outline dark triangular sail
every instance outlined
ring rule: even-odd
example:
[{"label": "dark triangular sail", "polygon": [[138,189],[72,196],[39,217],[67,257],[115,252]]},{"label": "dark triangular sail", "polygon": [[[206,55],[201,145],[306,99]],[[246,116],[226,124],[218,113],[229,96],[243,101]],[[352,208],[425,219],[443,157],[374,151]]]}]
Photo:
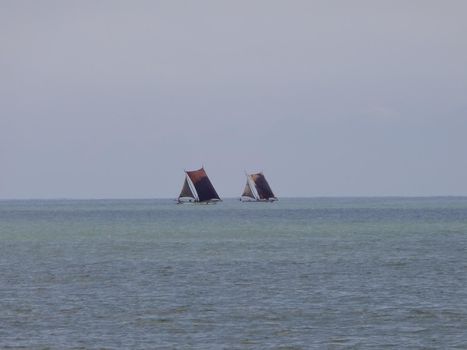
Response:
[{"label": "dark triangular sail", "polygon": [[248,178],[243,192],[241,196],[244,197],[249,197],[254,199],[255,197],[253,193],[250,185],[248,180]]},{"label": "dark triangular sail", "polygon": [[192,191],[188,183],[188,179],[186,177],[181,191],[179,198],[195,198],[195,196]]},{"label": "dark triangular sail", "polygon": [[220,200],[220,199],[217,193],[209,179],[203,167],[201,169],[193,171],[188,171],[186,172],[188,176],[193,184],[197,193],[199,202],[202,202],[214,200]]},{"label": "dark triangular sail", "polygon": [[262,173],[256,173],[258,174],[254,174],[250,175],[251,178],[255,185],[256,190],[260,199],[274,199],[276,198],[269,185],[267,181]]}]

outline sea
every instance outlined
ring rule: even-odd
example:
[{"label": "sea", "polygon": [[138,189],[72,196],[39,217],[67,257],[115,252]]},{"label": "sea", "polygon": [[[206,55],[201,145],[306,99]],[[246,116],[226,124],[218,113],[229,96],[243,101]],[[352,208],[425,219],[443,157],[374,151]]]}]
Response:
[{"label": "sea", "polygon": [[242,203],[236,199],[227,199],[215,205],[188,204],[178,205],[171,199],[138,200],[0,200],[0,349],[343,349],[467,349],[467,197],[405,198],[383,198],[282,198],[276,203]]}]

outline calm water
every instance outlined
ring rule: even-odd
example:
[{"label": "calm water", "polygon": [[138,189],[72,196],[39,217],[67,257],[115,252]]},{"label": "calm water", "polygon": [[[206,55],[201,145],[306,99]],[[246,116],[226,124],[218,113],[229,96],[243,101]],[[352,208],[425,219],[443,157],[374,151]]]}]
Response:
[{"label": "calm water", "polygon": [[348,349],[427,349],[467,349],[467,198],[436,198],[414,199],[395,198],[361,199],[282,199],[277,203],[242,203],[229,199],[217,205],[176,205],[169,200],[71,201],[0,201],[0,349]]}]

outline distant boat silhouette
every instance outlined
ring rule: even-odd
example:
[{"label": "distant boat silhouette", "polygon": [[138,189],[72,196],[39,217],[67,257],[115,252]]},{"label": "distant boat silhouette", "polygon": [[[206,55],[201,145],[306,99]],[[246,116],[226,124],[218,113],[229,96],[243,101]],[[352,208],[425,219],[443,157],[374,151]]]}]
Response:
[{"label": "distant boat silhouette", "polygon": [[189,202],[198,203],[213,203],[221,201],[216,191],[208,177],[203,167],[199,169],[191,171],[185,171],[186,174],[184,183],[180,194],[178,198],[178,203],[191,203]]},{"label": "distant boat silhouette", "polygon": [[275,196],[264,175],[262,172],[254,174],[246,174],[246,184],[243,192],[240,199],[242,201],[269,202],[278,201],[277,197]]}]

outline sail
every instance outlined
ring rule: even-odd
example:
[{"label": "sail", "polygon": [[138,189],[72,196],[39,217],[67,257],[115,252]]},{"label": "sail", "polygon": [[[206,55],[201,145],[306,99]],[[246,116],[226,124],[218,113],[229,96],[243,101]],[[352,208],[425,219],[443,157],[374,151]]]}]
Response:
[{"label": "sail", "polygon": [[268,199],[275,198],[275,196],[270,187],[266,179],[262,173],[256,173],[258,174],[254,174],[250,175],[251,178],[255,185],[256,190],[260,199]]},{"label": "sail", "polygon": [[202,202],[212,200],[220,200],[220,199],[217,193],[209,179],[203,167],[201,169],[193,171],[188,171],[186,172],[193,184],[197,193],[199,201]]},{"label": "sail", "polygon": [[241,196],[244,197],[249,197],[254,199],[255,198],[249,183],[248,178],[243,192]]},{"label": "sail", "polygon": [[181,191],[179,198],[189,197],[191,198],[195,198],[195,196],[192,191],[188,183],[188,181],[186,177]]}]

